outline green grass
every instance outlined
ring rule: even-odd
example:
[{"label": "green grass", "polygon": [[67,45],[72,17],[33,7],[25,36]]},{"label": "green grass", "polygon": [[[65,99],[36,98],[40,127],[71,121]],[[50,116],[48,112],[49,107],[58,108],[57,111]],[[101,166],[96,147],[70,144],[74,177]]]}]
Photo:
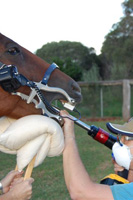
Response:
[{"label": "green grass", "polygon": [[[62,156],[58,156],[60,157],[47,158],[49,157],[46,158],[43,164],[33,170],[33,172],[32,176],[35,180],[34,184],[33,185],[33,193],[32,200],[69,200],[70,198],[64,181],[63,170]],[[111,161],[111,152],[108,148],[94,140],[89,136],[88,135],[86,131],[81,128],[77,126],[75,126],[77,144],[78,146],[80,155],[83,162],[87,170],[91,177],[94,181],[98,182],[105,176],[111,173],[113,173],[113,167]],[[16,157],[13,155],[9,155],[2,153],[0,153],[0,178],[7,174],[6,173],[15,168],[15,161]],[[105,122],[94,122],[93,124],[104,129],[106,129],[105,124],[107,123]],[[92,122],[88,122],[89,125],[92,125]],[[115,123],[117,122],[112,122]]]},{"label": "green grass", "polygon": [[[101,107],[100,91],[101,87],[97,85],[97,86],[82,87],[81,89],[82,89],[83,100],[82,101],[77,107],[83,116],[92,117],[100,117],[101,115]],[[103,96],[103,113],[104,117],[122,117],[122,87],[120,86],[104,86],[103,88],[102,86]]]}]

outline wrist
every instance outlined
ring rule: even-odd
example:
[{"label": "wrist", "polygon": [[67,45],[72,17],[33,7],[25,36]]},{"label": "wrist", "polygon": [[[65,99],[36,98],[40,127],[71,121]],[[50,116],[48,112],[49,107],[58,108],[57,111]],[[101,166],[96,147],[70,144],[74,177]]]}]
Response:
[{"label": "wrist", "polygon": [[75,138],[75,136],[66,136],[65,139],[65,147],[70,145],[72,143],[76,143]]},{"label": "wrist", "polygon": [[67,139],[71,139],[69,138],[75,139],[75,136],[71,135],[68,135],[63,138]]},{"label": "wrist", "polygon": [[75,140],[75,135],[73,134],[68,135],[70,134],[68,134],[64,136],[65,142],[71,140]]}]

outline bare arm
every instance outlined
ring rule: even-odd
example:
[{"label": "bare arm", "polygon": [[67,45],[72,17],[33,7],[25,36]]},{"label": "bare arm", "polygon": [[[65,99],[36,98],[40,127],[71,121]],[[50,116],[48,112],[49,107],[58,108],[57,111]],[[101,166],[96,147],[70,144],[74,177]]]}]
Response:
[{"label": "bare arm", "polygon": [[[113,198],[111,190],[109,186],[93,183],[82,162],[80,158],[75,140],[74,127],[74,125],[72,121],[68,119],[65,119],[64,127],[63,128],[65,140],[65,148],[63,154],[63,163],[65,180],[68,190],[72,199],[75,200],[101,200],[105,200],[110,199],[108,200],[113,200]],[[65,115],[68,114],[64,111],[61,111],[61,115]]]}]

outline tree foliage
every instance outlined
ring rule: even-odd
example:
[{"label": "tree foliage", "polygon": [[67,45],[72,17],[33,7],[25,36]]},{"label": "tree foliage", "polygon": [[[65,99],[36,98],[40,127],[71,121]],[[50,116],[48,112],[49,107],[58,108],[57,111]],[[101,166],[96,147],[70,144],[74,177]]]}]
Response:
[{"label": "tree foliage", "polygon": [[[125,71],[126,69],[125,73],[121,74],[121,77],[120,77],[118,73],[118,78],[129,78],[133,78],[133,60],[132,56],[133,48],[133,0],[124,0],[126,1],[122,4],[123,6],[124,16],[125,17],[121,18],[121,21],[113,25],[112,28],[111,32],[106,36],[105,41],[103,44],[102,51],[101,62],[103,57],[106,59],[103,62],[104,73],[108,74],[108,78],[111,73],[113,69],[113,72],[115,70],[113,68],[117,69],[118,66],[120,71],[124,70],[122,68],[124,67]],[[105,62],[106,63],[108,63],[107,67],[106,65]]]},{"label": "tree foliage", "polygon": [[89,80],[110,79],[114,79],[133,78],[133,60],[132,56],[133,48],[133,0],[125,0],[122,4],[123,11],[124,15],[119,22],[115,23],[112,27],[111,31],[106,35],[105,40],[102,47],[101,55],[97,56],[93,47],[89,48],[85,46],[78,42],[63,41],[57,42],[53,42],[45,44],[41,48],[36,51],[36,54],[43,59],[50,63],[55,62],[59,65],[61,70],[70,76],[77,81],[85,80]]},{"label": "tree foliage", "polygon": [[64,61],[60,59],[57,57],[55,58],[53,58],[53,62],[55,62],[59,67],[60,65],[60,70],[62,71],[73,78],[75,81],[80,81],[82,78],[82,73],[83,73],[81,68],[75,63],[74,64],[70,58],[68,58],[65,60]]},{"label": "tree foliage", "polygon": [[59,65],[61,70],[70,76],[77,81],[83,80],[82,79],[82,75],[84,70],[88,70],[92,67],[96,60],[96,56],[94,48],[89,48],[85,46],[78,42],[62,41],[58,42],[54,42],[48,43],[42,46],[42,48],[41,48],[36,51],[36,55],[37,55],[43,59],[50,63],[55,62]]}]

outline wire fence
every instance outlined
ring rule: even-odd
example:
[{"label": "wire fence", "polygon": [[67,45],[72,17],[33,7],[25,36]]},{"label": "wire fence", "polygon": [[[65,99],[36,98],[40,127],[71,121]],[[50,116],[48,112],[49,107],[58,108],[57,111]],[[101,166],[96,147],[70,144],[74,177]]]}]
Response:
[{"label": "wire fence", "polygon": [[122,80],[118,81],[105,81],[97,82],[85,83],[79,82],[80,88],[81,86],[83,98],[82,103],[77,106],[80,111],[81,111],[82,115],[90,118],[103,117],[120,117],[124,119],[125,121],[129,119],[133,112],[133,108],[132,103],[133,99],[132,90],[132,80]]}]

